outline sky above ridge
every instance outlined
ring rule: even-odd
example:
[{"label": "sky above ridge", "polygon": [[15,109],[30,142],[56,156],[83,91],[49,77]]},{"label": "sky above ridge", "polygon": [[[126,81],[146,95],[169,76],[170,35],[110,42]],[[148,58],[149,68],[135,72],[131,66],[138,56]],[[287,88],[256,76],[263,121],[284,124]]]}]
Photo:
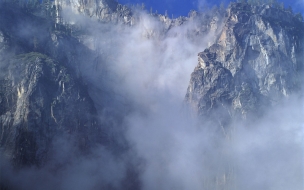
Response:
[{"label": "sky above ridge", "polygon": [[[153,12],[157,11],[159,13],[164,14],[166,10],[169,16],[173,15],[174,17],[183,16],[187,16],[190,10],[201,10],[205,8],[206,7],[211,7],[215,5],[219,5],[223,1],[226,5],[231,1],[227,0],[118,0],[119,3],[124,4],[140,4],[144,3],[146,8],[149,12],[151,7]],[[290,6],[293,8],[294,12],[300,12],[304,15],[304,0],[279,0],[279,2],[283,2],[285,6],[286,7]]]}]

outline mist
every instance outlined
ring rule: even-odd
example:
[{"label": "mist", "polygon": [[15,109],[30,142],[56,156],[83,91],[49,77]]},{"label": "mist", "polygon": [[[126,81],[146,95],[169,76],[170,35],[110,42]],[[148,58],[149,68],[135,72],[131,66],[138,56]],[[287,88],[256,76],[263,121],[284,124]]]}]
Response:
[{"label": "mist", "polygon": [[[193,21],[173,28],[164,34],[164,24],[155,18],[144,12],[139,12],[139,20],[134,27],[128,28],[111,29],[109,33],[100,35],[94,31],[95,38],[100,40],[111,39],[112,44],[101,50],[110,57],[105,63],[112,78],[109,86],[127,102],[131,102],[133,109],[124,115],[122,124],[125,128],[124,134],[132,149],[144,162],[140,178],[143,189],[214,189],[221,188],[221,183],[229,181],[226,189],[303,189],[303,117],[303,110],[302,99],[295,95],[276,107],[266,111],[268,114],[256,121],[234,121],[232,133],[228,140],[208,121],[197,118],[183,103],[184,97],[193,68],[197,65],[197,52],[204,50],[216,37],[216,32],[197,36],[194,40],[187,37],[187,33],[198,25]],[[95,70],[94,77],[88,79],[94,82],[100,71]],[[99,102],[98,96],[95,96],[94,101]],[[229,172],[233,173],[229,179],[223,179],[229,177]],[[111,31],[120,31],[117,34]],[[93,76],[90,71],[88,75]],[[215,181],[219,182],[213,186]],[[120,97],[117,101],[122,101]]]},{"label": "mist", "polygon": [[128,147],[122,154],[118,154],[102,145],[95,147],[86,155],[79,155],[73,144],[73,136],[61,136],[53,142],[50,161],[41,168],[31,167],[17,171],[3,158],[1,162],[1,178],[14,189],[127,189],[125,185],[130,167],[136,170],[140,188],[144,190],[225,189],[230,190],[241,189],[252,190],[256,189],[271,190],[299,190],[304,188],[303,144],[304,134],[304,107],[302,94],[294,94],[274,107],[264,111],[265,115],[257,120],[233,121],[230,135],[226,136],[206,118],[200,118],[185,104],[184,99],[193,69],[197,66],[197,55],[215,41],[222,27],[222,18],[218,18],[217,27],[209,32],[189,37],[192,32],[200,29],[199,20],[191,19],[181,25],[167,29],[164,22],[142,10],[134,10],[137,19],[134,25],[102,23],[74,13],[70,10],[65,10],[63,17],[65,22],[79,25],[87,30],[80,41],[93,52],[94,58],[88,56],[87,60],[96,60],[91,62],[80,62],[79,71],[89,87],[89,92],[96,106],[101,121],[109,125],[105,127],[117,144]]}]

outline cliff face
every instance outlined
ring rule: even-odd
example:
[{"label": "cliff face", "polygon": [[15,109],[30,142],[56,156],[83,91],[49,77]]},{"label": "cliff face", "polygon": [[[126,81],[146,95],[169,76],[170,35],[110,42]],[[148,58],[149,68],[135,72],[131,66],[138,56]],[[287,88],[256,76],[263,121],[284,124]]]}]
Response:
[{"label": "cliff face", "polygon": [[[132,11],[126,6],[121,5],[117,1],[113,0],[90,0],[86,1],[78,0],[55,0],[54,5],[55,3],[57,18],[58,18],[60,16],[62,9],[69,8],[67,9],[72,9],[74,13],[81,14],[83,14],[87,16],[99,19],[100,21],[107,22],[114,22],[112,23],[122,22],[128,24],[132,24]],[[56,19],[58,23],[61,19]]]},{"label": "cliff face", "polygon": [[6,156],[9,160],[13,160],[13,163],[19,166],[34,165],[41,165],[49,159],[49,151],[52,145],[53,139],[62,136],[67,135],[75,138],[76,147],[81,151],[85,152],[96,143],[105,143],[105,134],[101,132],[101,125],[98,121],[97,116],[97,112],[93,102],[89,95],[87,87],[77,71],[77,65],[82,59],[76,57],[76,51],[90,52],[74,39],[68,36],[62,31],[56,31],[48,32],[52,27],[52,23],[39,18],[25,12],[21,9],[14,7],[9,3],[0,7],[1,11],[0,16],[0,55],[1,59],[0,68],[0,145]]},{"label": "cliff face", "polygon": [[[124,115],[132,106],[119,106],[106,81],[99,81],[92,84],[87,73],[95,69],[90,67],[105,67],[101,69],[102,80],[106,80],[107,75],[106,66],[103,62],[107,55],[92,46],[99,44],[90,34],[90,29],[82,29],[78,31],[71,31],[69,23],[65,22],[61,15],[66,9],[72,9],[75,13],[97,18],[101,23],[106,22],[115,26],[121,23],[129,30],[129,25],[140,23],[142,18],[140,11],[133,15],[130,8],[120,5],[115,1],[105,0],[93,1],[57,0],[51,5],[40,5],[36,10],[35,14],[31,13],[31,9],[20,7],[14,2],[1,2],[0,7],[0,78],[1,82],[0,95],[0,145],[7,157],[19,166],[32,165],[41,165],[48,160],[50,148],[54,138],[64,135],[75,136],[77,147],[83,151],[93,146],[97,143],[105,144],[104,142],[110,140],[104,134],[106,130],[118,131]],[[190,17],[180,17],[176,19],[171,19],[166,15],[152,14],[154,21],[160,21],[161,28],[158,35],[155,31],[147,31],[144,37],[160,40],[166,36],[181,35],[174,31],[174,27],[188,24],[192,26],[187,33],[182,33],[194,41],[201,36],[213,32],[218,32],[221,27],[223,10],[205,14],[191,12]],[[115,133],[111,140],[115,147],[121,151],[127,146],[122,137],[115,139]],[[98,99],[98,103],[92,101],[90,95]],[[38,9],[46,9],[50,8],[46,14]],[[100,43],[101,49],[107,49],[106,45]],[[97,120],[97,112],[102,113],[98,116],[104,121]],[[88,88],[93,89],[89,94]],[[138,22],[131,23],[131,19]],[[87,45],[85,39],[89,39]],[[87,88],[87,84],[92,85]],[[115,125],[116,129],[111,128]]]},{"label": "cliff face", "polygon": [[[168,162],[166,155],[171,150],[172,142],[166,143],[171,134],[180,133],[176,139],[177,149],[186,150],[198,160],[198,166],[181,169],[193,174],[193,168],[200,167],[202,155],[192,154],[196,151],[216,152],[220,142],[203,150],[200,142],[204,135],[190,136],[191,146],[197,140],[199,144],[193,149],[183,145],[188,134],[178,128],[183,124],[188,131],[188,124],[199,128],[195,124],[176,119],[176,115],[163,124],[157,120],[167,116],[162,108],[152,103],[151,108],[144,108],[151,102],[163,102],[168,101],[167,91],[151,101],[138,91],[148,89],[148,93],[153,92],[155,76],[151,77],[142,88],[127,80],[141,80],[142,76],[153,70],[153,74],[168,66],[161,80],[161,88],[169,88],[171,83],[167,85],[165,76],[177,71],[185,73],[183,69],[170,68],[177,58],[186,61],[193,54],[180,56],[181,50],[197,51],[197,47],[205,47],[204,43],[209,42],[210,46],[198,55],[198,63],[192,75],[185,99],[194,109],[199,116],[215,122],[226,133],[225,128],[234,120],[263,114],[264,108],[270,107],[300,91],[303,83],[303,53],[304,23],[289,11],[265,5],[256,7],[245,3],[232,3],[227,11],[222,9],[215,9],[207,13],[190,12],[189,17],[171,18],[167,15],[149,14],[119,4],[113,0],[55,0],[46,14],[39,10],[35,12],[10,2],[0,4],[0,158],[4,155],[19,169],[25,166],[37,166],[41,168],[51,159],[53,139],[62,137],[70,139],[77,153],[88,153],[92,147],[102,145],[110,150],[112,163],[108,166],[107,158],[100,159],[100,154],[96,158],[103,173],[97,176],[94,165],[89,155],[90,168],[88,178],[114,175],[123,176],[124,180],[121,188],[110,187],[105,189],[141,189],[140,184],[144,177],[140,176],[146,166],[136,163],[140,153],[151,150],[161,158],[155,161],[166,169]],[[207,169],[206,176],[212,176],[204,182],[205,188],[230,189],[228,182],[234,180],[234,166],[230,163],[225,169],[226,157],[220,153],[211,155],[213,163],[206,163]],[[124,135],[129,135],[126,128],[133,124],[158,130],[157,126],[170,126],[168,138],[161,130],[150,134],[141,134],[141,130],[146,132],[146,128],[135,132],[135,137],[140,136],[139,144],[143,147],[138,154],[129,149],[130,144]],[[77,14],[81,14],[94,18],[91,20],[81,17],[79,23],[71,23],[61,13],[69,9]],[[179,158],[192,162],[183,151],[172,152],[172,160]],[[158,142],[166,149],[158,150],[154,143],[159,139],[166,139]],[[124,165],[124,169],[116,171],[116,165]],[[154,158],[149,151],[147,164]],[[0,180],[0,190],[7,183]],[[153,55],[165,58],[162,60],[154,59]],[[96,178],[97,184],[92,189],[99,187],[100,180]],[[161,48],[156,54],[150,53],[157,48]],[[180,88],[179,81],[171,80],[176,84]],[[56,164],[54,174],[59,170]],[[81,169],[88,167],[85,162]],[[159,112],[155,116],[149,112]],[[112,69],[119,64],[124,66]],[[181,167],[179,163],[171,166]],[[158,64],[167,66],[158,68]],[[147,149],[146,141],[150,141]],[[178,170],[174,169],[170,176]],[[117,184],[115,176],[113,184]],[[137,76],[129,78],[131,74]],[[146,139],[144,135],[152,137]]]},{"label": "cliff face", "polygon": [[[57,23],[65,24],[69,24],[73,25],[75,23],[70,23],[69,21],[64,19],[66,10],[71,10],[75,14],[81,14],[98,20],[103,23],[119,24],[122,23],[127,25],[132,26],[139,24],[142,22],[143,17],[146,17],[147,12],[144,9],[144,7],[138,7],[138,5],[134,7],[129,7],[125,5],[120,4],[114,0],[91,0],[87,1],[77,0],[56,0],[54,3],[56,10],[53,16]],[[225,8],[215,8],[205,13],[195,11],[191,11],[187,17],[181,17],[174,18],[169,15],[164,15],[150,12],[150,16],[161,23],[163,29],[160,34],[158,31],[147,31],[146,38],[163,36],[167,35],[170,30],[182,25],[193,24],[197,25],[193,28],[189,27],[189,31],[188,38],[194,38],[199,35],[207,35],[210,31],[217,34],[222,26],[222,19],[225,13]]]},{"label": "cliff face", "polygon": [[245,118],[251,114],[257,114],[262,113],[263,108],[274,105],[283,98],[288,97],[294,92],[299,91],[301,86],[303,70],[303,41],[304,27],[303,23],[290,12],[266,5],[260,6],[252,6],[248,4],[236,3],[232,3],[228,9],[224,27],[215,44],[198,54],[198,59],[199,63],[192,74],[185,101],[189,102],[199,115],[210,116],[224,126],[236,116],[240,116]]},{"label": "cliff face", "polygon": [[22,54],[9,60],[9,64],[4,76],[1,80],[0,100],[0,105],[1,109],[0,114],[1,137],[0,138],[1,145],[7,154],[12,156],[16,164],[21,165],[38,165],[47,160],[47,156],[48,150],[54,137],[63,134],[70,134],[76,136],[79,147],[84,150],[96,141],[99,131],[96,118],[96,111],[84,85],[69,71],[64,67],[43,54],[34,53]]}]

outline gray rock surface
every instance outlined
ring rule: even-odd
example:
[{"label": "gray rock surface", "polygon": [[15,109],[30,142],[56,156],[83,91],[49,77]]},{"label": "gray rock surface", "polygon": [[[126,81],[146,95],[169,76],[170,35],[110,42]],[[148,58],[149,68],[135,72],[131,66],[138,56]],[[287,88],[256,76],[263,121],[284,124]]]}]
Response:
[{"label": "gray rock surface", "polygon": [[61,135],[68,134],[76,137],[79,148],[85,150],[95,142],[99,133],[99,129],[96,117],[96,111],[92,101],[89,96],[84,85],[77,79],[73,73],[69,71],[64,67],[48,57],[39,53],[32,52],[27,54],[22,54],[10,59],[5,76],[1,79],[0,88],[0,123],[1,129],[0,144],[8,156],[13,158],[16,165],[40,165],[47,160],[48,151],[51,145],[53,138]]},{"label": "gray rock surface", "polygon": [[[108,148],[119,156],[128,146],[119,127],[124,120],[124,116],[130,113],[134,105],[123,97],[117,98],[106,80],[110,78],[103,61],[108,58],[94,46],[95,41],[94,36],[84,29],[70,28],[71,23],[65,23],[60,14],[67,8],[72,9],[74,13],[88,16],[101,22],[119,24],[130,28],[140,22],[140,13],[113,0],[56,0],[52,11],[43,16],[10,5],[0,6],[0,149],[17,166],[40,166],[48,161],[50,148],[55,137],[66,135],[75,137],[76,147],[84,153],[97,143],[102,144],[109,139],[115,145]],[[190,11],[189,17],[169,18],[169,16],[151,13],[150,16],[161,22],[160,34],[155,31],[148,31],[144,38],[161,38],[172,35],[179,35],[173,28],[183,25],[189,27],[185,33],[188,39],[199,42],[199,38],[211,32],[216,34],[216,40],[210,38],[210,47],[198,54],[198,64],[192,75],[185,99],[194,109],[199,116],[210,119],[225,130],[233,119],[246,118],[263,113],[265,107],[269,107],[301,90],[303,79],[303,51],[304,23],[289,11],[267,5],[255,6],[239,3],[232,3],[227,11],[216,9],[206,14]],[[131,168],[126,177],[128,189],[139,189],[138,174]],[[85,76],[81,71],[91,71],[98,67],[102,67],[101,77],[93,82],[89,80],[91,76]],[[104,135],[104,127],[108,128],[111,133]],[[97,114],[102,118],[102,122],[96,118]],[[114,56],[119,56],[118,52],[113,52]],[[226,180],[225,174],[222,180]]]},{"label": "gray rock surface", "polygon": [[[144,7],[135,6],[129,7],[125,5],[120,4],[114,0],[91,0],[87,1],[75,0],[57,0],[53,3],[56,8],[55,17],[56,23],[61,24],[72,24],[68,21],[64,20],[63,16],[67,10],[72,10],[76,14],[81,14],[89,17],[98,19],[101,22],[116,24],[121,23],[131,26],[135,25],[141,22],[143,12],[147,13]],[[156,31],[150,31],[145,35],[147,38],[165,36],[170,31],[176,27],[182,25],[186,25],[191,22],[193,26],[189,26],[188,38],[194,38],[197,36],[207,35],[209,32],[216,33],[221,29],[222,25],[222,20],[224,16],[225,12],[224,8],[215,8],[205,13],[194,11],[190,11],[188,17],[181,17],[173,18],[173,16],[160,14],[151,12],[149,15],[156,20],[160,22],[163,26],[163,30],[160,34]],[[71,26],[76,28],[78,26]],[[172,35],[177,35],[175,34],[169,34]]]},{"label": "gray rock surface", "polygon": [[[93,146],[95,142],[103,143],[111,138],[113,152],[120,152],[128,146],[121,134],[117,137],[120,125],[123,120],[123,116],[130,108],[123,105],[118,101],[113,100],[113,94],[104,80],[107,74],[103,72],[103,79],[96,84],[92,84],[80,70],[94,70],[88,66],[102,66],[101,53],[91,47],[92,42],[86,44],[82,37],[86,35],[88,39],[96,40],[84,29],[78,33],[70,30],[69,24],[62,20],[61,13],[67,8],[71,8],[75,13],[97,18],[102,22],[110,22],[114,24],[122,23],[127,27],[131,26],[140,20],[140,13],[133,13],[130,8],[121,5],[114,1],[74,1],[63,0],[53,2],[55,6],[43,5],[45,9],[53,7],[49,12],[43,14],[37,10],[33,14],[26,8],[19,7],[13,3],[3,3],[0,7],[0,52],[1,66],[0,77],[1,82],[0,97],[0,126],[1,130],[0,145],[9,159],[13,160],[15,164],[23,166],[28,165],[43,165],[47,160],[50,147],[54,138],[61,135],[69,135],[76,136],[77,145],[81,150]],[[190,16],[171,19],[167,16],[156,14],[151,16],[160,21],[164,25],[162,33],[157,36],[152,35],[149,37],[163,37],[167,35],[179,35],[169,31],[176,26],[186,24],[195,20],[195,24],[188,33],[188,38],[196,39],[200,36],[210,32],[217,32],[221,27],[223,12],[217,12],[205,14],[200,14],[196,12],[191,12]],[[103,121],[95,119],[98,112]],[[87,89],[84,81],[88,82],[91,90]],[[96,95],[98,103],[92,101]],[[105,136],[105,127],[109,133]],[[130,23],[133,17],[134,23]],[[93,64],[84,64],[88,62]]]},{"label": "gray rock surface", "polygon": [[[228,145],[233,144],[234,133],[239,124],[243,122],[251,123],[257,119],[262,118],[263,114],[273,112],[273,108],[277,105],[295,95],[303,95],[303,71],[304,61],[303,56],[304,48],[303,44],[304,40],[304,23],[289,11],[280,8],[267,5],[257,6],[253,6],[246,3],[232,3],[228,8],[223,28],[214,44],[198,54],[198,64],[191,75],[190,83],[186,94],[185,101],[204,122],[211,122],[211,126],[222,134]],[[211,189],[235,189],[234,185],[238,178],[237,173],[238,167],[233,164],[217,174],[216,180],[210,178]],[[227,151],[231,151],[233,148],[229,146]]]},{"label": "gray rock surface", "polygon": [[254,6],[244,3],[232,3],[228,9],[224,26],[215,44],[198,54],[198,64],[191,76],[190,82],[185,99],[194,109],[197,114],[204,116],[211,116],[223,126],[227,126],[230,120],[238,116],[245,118],[252,114],[261,114],[264,108],[275,104],[279,101],[290,96],[295,92],[299,91],[302,83],[303,65],[303,46],[304,24],[291,13],[285,10],[267,5],[259,6]]},{"label": "gray rock surface", "polygon": [[128,24],[132,24],[132,13],[131,9],[126,6],[120,4],[115,0],[90,0],[86,1],[78,0],[54,0],[54,4],[56,7],[57,20],[56,21],[57,23],[60,22],[60,17],[62,9],[64,9],[68,8],[72,9],[74,13],[81,14],[83,14],[87,16],[96,18],[104,22],[114,22],[112,23],[122,22]]},{"label": "gray rock surface", "polygon": [[77,70],[77,65],[84,60],[80,57],[76,57],[77,51],[81,51],[89,55],[89,51],[76,40],[67,34],[64,26],[59,30],[55,30],[51,21],[47,21],[31,14],[11,4],[2,4],[0,8],[0,123],[0,141],[1,153],[5,152],[5,157],[16,165],[21,166],[42,165],[50,159],[50,151],[54,138],[59,138],[66,135],[74,139],[75,147],[84,153],[97,144],[105,144],[107,138],[97,118],[97,110],[89,94],[87,86]]}]

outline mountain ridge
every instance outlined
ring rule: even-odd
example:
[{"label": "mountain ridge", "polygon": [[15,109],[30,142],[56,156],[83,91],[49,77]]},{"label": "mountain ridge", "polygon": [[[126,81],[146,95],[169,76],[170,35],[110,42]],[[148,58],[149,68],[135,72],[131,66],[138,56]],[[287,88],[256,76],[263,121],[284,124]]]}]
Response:
[{"label": "mountain ridge", "polygon": [[[245,118],[247,113],[252,111],[258,113],[257,109],[273,104],[281,99],[301,90],[303,66],[302,58],[303,46],[303,23],[296,18],[290,13],[266,5],[258,7],[253,7],[247,4],[237,3],[231,5],[228,9],[228,14],[226,18],[226,23],[216,43],[202,52],[198,54],[199,63],[193,73],[185,100],[194,105],[195,109],[202,115],[207,114],[213,110],[212,105],[217,106],[226,105],[225,117],[230,117],[239,111]],[[288,25],[282,23],[287,21],[281,17],[289,19]],[[297,31],[288,30],[290,28],[297,28]]]},{"label": "mountain ridge", "polygon": [[[219,147],[223,139],[229,145],[235,122],[246,121],[251,122],[252,118],[259,119],[282,101],[287,100],[295,94],[303,97],[303,77],[304,25],[303,18],[285,9],[265,4],[257,6],[246,3],[231,3],[226,11],[218,8],[206,13],[191,11],[188,16],[171,19],[167,15],[149,14],[142,10],[133,9],[109,0],[86,1],[68,0],[57,0],[52,4],[42,4],[29,8],[25,5],[17,5],[12,2],[1,2],[0,9],[0,137],[1,155],[19,170],[29,167],[35,167],[50,170],[51,176],[55,176],[66,167],[85,160],[85,167],[91,161],[95,164],[95,158],[103,160],[106,164],[100,168],[109,168],[107,157],[115,161],[109,165],[116,170],[116,165],[120,167],[118,175],[113,174],[114,182],[106,176],[105,183],[96,182],[96,187],[105,187],[109,189],[143,189],[145,167],[152,161],[145,161],[133,148],[139,146],[130,140],[131,127],[133,123],[146,127],[162,119],[151,117],[150,112],[164,112],[156,101],[171,105],[168,97],[151,99],[144,97],[145,93],[139,93],[140,89],[147,90],[148,94],[158,90],[153,85],[159,88],[169,88],[165,77],[160,79],[160,87],[145,79],[146,75],[159,83],[155,69],[152,77],[147,74],[152,67],[149,63],[161,56],[167,64],[170,76],[174,70],[168,62],[177,60],[171,57],[182,53],[167,45],[172,42],[178,44],[187,40],[195,45],[186,44],[186,49],[198,52],[198,63],[191,75],[184,101],[199,119],[196,128],[216,128],[225,138],[218,140],[212,148]],[[214,170],[210,176],[203,180],[203,187],[223,189],[231,187],[235,177],[233,164],[229,163],[226,167]],[[131,62],[136,60],[136,56],[149,54],[148,50],[174,52],[171,54],[159,54],[143,57],[141,64],[136,65],[119,58],[122,54],[121,45],[125,45]],[[66,146],[57,147],[55,140],[62,137],[71,147],[67,152],[72,154],[60,160]],[[12,181],[6,182],[0,179],[0,188],[13,187],[19,188]],[[95,147],[101,147],[106,158],[94,153]],[[158,139],[140,139],[142,144]],[[131,80],[143,80],[143,88],[137,83]],[[139,54],[132,55],[135,49],[140,49]],[[216,152],[215,155],[225,158],[224,154]],[[228,161],[218,160],[220,166]],[[80,14],[77,21],[70,19]],[[59,155],[58,161],[50,154]],[[149,136],[162,133],[153,131]],[[93,166],[92,173],[98,173]],[[162,148],[166,149],[166,139]],[[170,123],[170,127],[175,130],[174,125]],[[179,126],[175,120],[177,132]],[[124,67],[112,68],[126,64]],[[120,71],[115,74],[114,69]]]}]

